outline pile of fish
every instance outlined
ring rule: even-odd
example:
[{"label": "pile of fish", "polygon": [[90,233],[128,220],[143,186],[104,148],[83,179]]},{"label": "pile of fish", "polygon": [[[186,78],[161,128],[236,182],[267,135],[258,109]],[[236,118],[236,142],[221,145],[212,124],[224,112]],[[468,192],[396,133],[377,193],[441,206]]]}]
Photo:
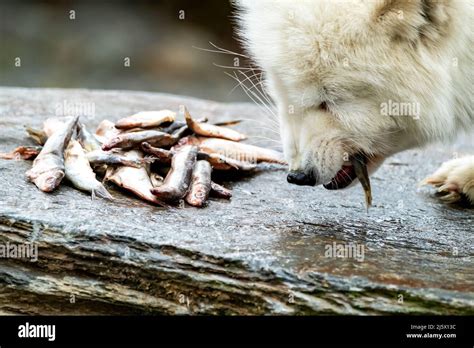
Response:
[{"label": "pile of fish", "polygon": [[[59,187],[63,179],[67,179],[73,186],[96,197],[112,200],[112,196],[104,186],[104,182],[109,182],[131,192],[145,201],[162,206],[173,205],[183,201],[194,207],[203,207],[210,195],[219,198],[230,199],[233,194],[230,190],[212,181],[212,171],[251,171],[261,162],[284,164],[281,153],[268,149],[242,143],[246,136],[228,127],[241,122],[234,121],[217,124],[209,124],[206,119],[194,119],[186,108],[183,108],[184,121],[176,120],[176,114],[168,110],[140,112],[122,119],[115,123],[105,120],[100,123],[94,134],[90,133],[78,117],[55,117],[45,120],[42,130],[26,128],[29,135],[39,146],[22,146],[7,154],[0,154],[0,158],[34,160],[32,168],[26,172],[27,179],[32,182],[43,192],[51,192]],[[97,177],[104,178],[100,182]]]}]

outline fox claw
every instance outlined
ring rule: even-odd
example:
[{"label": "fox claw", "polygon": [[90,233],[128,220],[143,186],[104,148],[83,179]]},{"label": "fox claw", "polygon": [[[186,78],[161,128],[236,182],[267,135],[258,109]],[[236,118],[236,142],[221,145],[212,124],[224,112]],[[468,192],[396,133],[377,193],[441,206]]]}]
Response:
[{"label": "fox claw", "polygon": [[420,182],[420,186],[427,185],[431,185],[438,188],[438,193],[446,193],[439,198],[442,200],[449,203],[454,203],[459,201],[464,196],[469,200],[471,204],[474,204],[474,156],[468,156],[466,157],[458,158],[444,163],[435,173]]}]

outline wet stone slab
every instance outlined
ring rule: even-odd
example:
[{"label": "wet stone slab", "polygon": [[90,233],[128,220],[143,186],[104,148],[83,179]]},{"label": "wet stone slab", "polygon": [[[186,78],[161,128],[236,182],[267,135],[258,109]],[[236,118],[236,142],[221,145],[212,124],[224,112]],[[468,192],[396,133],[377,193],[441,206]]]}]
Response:
[{"label": "wet stone slab", "polygon": [[[397,313],[474,314],[473,230],[474,210],[460,206],[447,206],[439,202],[430,189],[417,189],[417,182],[456,153],[474,152],[474,143],[466,137],[449,146],[435,145],[427,149],[406,152],[389,159],[372,178],[374,206],[366,213],[362,189],[358,186],[341,192],[330,192],[321,187],[304,188],[287,185],[285,170],[259,170],[253,175],[218,178],[235,193],[231,202],[212,199],[206,209],[189,208],[165,210],[147,204],[111,187],[116,203],[93,199],[65,184],[53,194],[44,194],[24,179],[31,162],[0,160],[0,244],[35,243],[38,247],[38,262],[14,258],[0,259],[0,313],[57,314],[135,314],[158,313],[183,314],[386,314]],[[40,89],[0,88],[0,152],[8,151],[21,144],[32,144],[25,134],[24,124],[39,127],[44,119],[62,111],[60,105],[93,105],[95,117],[84,117],[83,121],[92,129],[103,119],[116,120],[137,111],[168,108],[174,110],[184,103],[196,116],[208,116],[211,121],[250,119],[236,128],[251,135],[250,143],[275,147],[275,120],[252,104],[223,104],[177,96],[140,92]],[[365,253],[349,257],[330,257],[327,251],[350,245]]]}]

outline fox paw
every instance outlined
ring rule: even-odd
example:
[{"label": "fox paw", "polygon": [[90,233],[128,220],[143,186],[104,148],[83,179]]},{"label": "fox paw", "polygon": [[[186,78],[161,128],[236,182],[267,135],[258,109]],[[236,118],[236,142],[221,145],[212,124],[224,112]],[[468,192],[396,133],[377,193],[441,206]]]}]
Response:
[{"label": "fox paw", "polygon": [[438,188],[442,200],[448,203],[455,203],[465,197],[469,200],[470,204],[474,205],[474,156],[468,156],[455,159],[443,163],[439,169],[420,183],[422,185],[432,185]]}]

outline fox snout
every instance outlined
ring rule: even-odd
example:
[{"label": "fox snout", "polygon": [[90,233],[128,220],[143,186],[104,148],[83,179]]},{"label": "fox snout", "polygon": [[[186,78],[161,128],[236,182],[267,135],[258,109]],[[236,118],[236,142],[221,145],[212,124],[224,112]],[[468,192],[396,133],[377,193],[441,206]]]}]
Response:
[{"label": "fox snout", "polygon": [[290,171],[287,176],[287,179],[288,183],[297,185],[302,186],[315,186],[318,181],[317,175],[312,170],[310,173],[306,173],[303,171]]}]

